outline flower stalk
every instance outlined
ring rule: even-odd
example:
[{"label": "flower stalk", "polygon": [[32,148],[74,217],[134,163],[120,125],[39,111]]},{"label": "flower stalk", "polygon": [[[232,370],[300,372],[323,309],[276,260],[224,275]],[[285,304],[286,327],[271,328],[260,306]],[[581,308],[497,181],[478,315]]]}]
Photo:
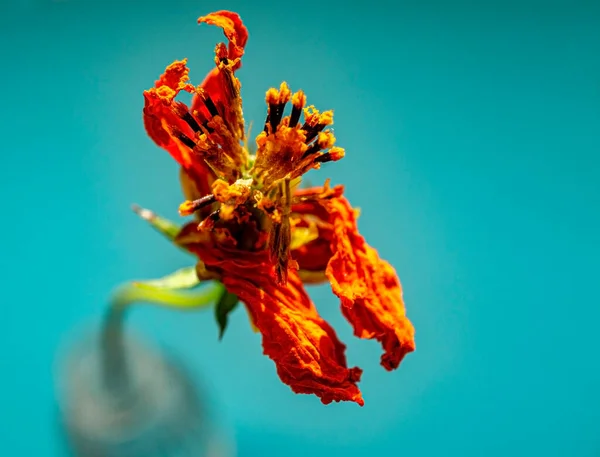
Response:
[{"label": "flower stalk", "polygon": [[124,343],[124,329],[126,314],[134,303],[149,303],[181,311],[196,310],[209,307],[219,300],[225,289],[221,284],[215,281],[193,292],[182,290],[181,287],[192,287],[198,284],[196,276],[190,279],[189,275],[193,273],[190,269],[182,269],[172,275],[157,281],[127,283],[116,290],[106,311],[102,324],[100,339],[101,351],[101,370],[104,386],[106,390],[116,396],[129,392],[131,388],[128,371],[127,356]]}]

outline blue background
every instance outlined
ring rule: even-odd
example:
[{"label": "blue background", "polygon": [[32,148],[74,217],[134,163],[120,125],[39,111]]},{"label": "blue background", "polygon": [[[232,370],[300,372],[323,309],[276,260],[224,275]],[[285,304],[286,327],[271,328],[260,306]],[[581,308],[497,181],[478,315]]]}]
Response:
[{"label": "blue background", "polygon": [[195,24],[197,16],[222,8],[239,11],[251,32],[241,78],[246,119],[260,125],[265,117],[264,90],[285,80],[321,109],[334,108],[338,143],[348,151],[345,159],[310,176],[315,184],[327,178],[347,185],[347,197],[362,210],[360,229],[369,241],[396,267],[404,286],[408,313],[417,330],[417,349],[396,372],[386,373],[378,364],[380,349],[376,343],[354,339],[327,287],[312,290],[318,307],[348,345],[349,363],[363,367],[364,409],[352,404],[321,405],[315,397],[294,395],[277,378],[272,362],[261,354],[260,337],[250,331],[245,312],[238,308],[221,344],[211,313],[180,314],[142,306],[131,315],[131,326],[150,339],[170,344],[209,385],[213,400],[235,432],[240,456],[369,455],[456,456],[600,456],[600,369],[598,363],[600,220],[600,4],[592,2],[336,2],[128,1],[4,2],[0,8],[1,110],[0,192],[2,212],[0,269],[2,320],[0,366],[0,430],[3,456],[56,456],[60,448],[54,420],[53,368],[59,347],[75,330],[99,317],[113,286],[128,279],[158,277],[189,263],[189,258],[172,247],[129,211],[133,201],[175,219],[180,197],[175,163],[146,137],[141,120],[142,94],[172,60],[188,56],[195,84],[212,67],[213,47],[223,37],[218,29]]}]

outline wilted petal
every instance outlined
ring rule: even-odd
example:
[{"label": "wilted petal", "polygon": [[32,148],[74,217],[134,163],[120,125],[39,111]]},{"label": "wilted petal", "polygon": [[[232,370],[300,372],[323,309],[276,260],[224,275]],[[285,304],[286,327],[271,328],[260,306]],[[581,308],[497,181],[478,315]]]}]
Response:
[{"label": "wilted petal", "polygon": [[381,342],[385,352],[382,356],[381,363],[388,371],[397,368],[404,356],[415,349],[414,328],[406,316],[401,287],[397,274],[390,264],[379,258],[377,251],[366,244],[364,239],[358,232],[355,213],[349,203],[344,197],[330,199],[325,205],[329,212],[334,229],[332,240],[332,249],[334,253],[327,267],[326,273],[331,283],[333,292],[341,299],[343,313],[353,326],[355,335],[361,338],[376,339]]},{"label": "wilted petal", "polygon": [[[314,216],[320,220],[319,238],[304,247],[305,253],[299,250],[292,253],[297,260],[302,270],[321,266],[325,256],[329,255],[326,272],[334,293],[341,299],[343,314],[353,326],[355,335],[367,339],[376,339],[381,342],[384,349],[381,362],[384,367],[389,370],[397,368],[404,356],[415,349],[414,336],[414,328],[406,316],[401,287],[397,274],[390,264],[379,258],[377,251],[368,245],[358,231],[355,212],[348,202],[342,195],[343,188],[337,185],[323,197],[325,188],[307,189],[296,193],[297,202],[291,209],[302,217]],[[325,251],[324,240],[329,244],[329,249]]]},{"label": "wilted petal", "polygon": [[253,323],[263,335],[263,352],[274,361],[280,378],[297,393],[316,394],[325,405],[334,401],[353,401],[362,406],[364,402],[356,384],[360,379],[362,371],[358,368],[347,368],[344,345],[340,342],[331,326],[321,318],[304,289],[296,271],[290,269],[287,284],[277,285],[273,277],[273,267],[269,262],[268,251],[243,251],[221,245],[212,245],[204,233],[194,234],[190,228],[185,228],[178,241],[202,259],[203,267],[217,272],[229,292],[238,296],[248,309]]},{"label": "wilted petal", "polygon": [[[331,242],[333,235],[333,226],[330,222],[330,217],[328,211],[322,204],[322,196],[325,189],[321,187],[296,189],[294,193],[294,202],[291,209],[293,216],[297,221],[296,227],[302,229],[314,224],[318,231],[318,237],[315,239],[292,250],[292,257],[298,264],[300,270],[315,272],[320,271],[324,272],[333,254],[331,247]],[[342,186],[337,186],[330,190],[330,197],[341,196],[343,192]]]},{"label": "wilted petal", "polygon": [[[241,103],[239,99],[239,83],[233,74],[241,65],[241,58],[244,53],[244,48],[248,39],[248,32],[239,15],[228,11],[219,11],[199,18],[198,22],[217,26],[222,28],[224,33],[228,40],[227,49],[224,44],[217,45],[216,54],[216,67],[209,72],[200,86],[204,92],[213,102],[221,114],[229,121],[232,126],[239,123],[241,116],[241,106],[235,106]],[[205,105],[201,96],[195,95],[192,104],[192,111],[202,120],[210,119],[210,114]]]},{"label": "wilted petal", "polygon": [[225,35],[228,40],[228,53],[227,57],[232,60],[242,57],[248,37],[248,32],[239,15],[229,11],[223,10],[217,12],[211,13],[198,19],[198,23],[205,23],[218,26],[222,28]]},{"label": "wilted petal", "polygon": [[177,114],[177,110],[188,110],[183,104],[178,106],[175,98],[181,90],[191,92],[194,88],[188,82],[188,69],[185,60],[176,61],[167,67],[165,71],[156,82],[155,87],[143,92],[145,103],[143,111],[144,126],[148,134],[157,145],[168,151],[175,160],[182,166],[201,192],[210,189],[210,181],[212,181],[212,173],[203,161],[198,159],[193,153],[190,147],[182,143],[178,136],[179,132],[191,139],[195,137],[195,133],[187,123]]},{"label": "wilted petal", "polygon": [[331,246],[331,241],[333,234],[333,228],[331,224],[317,220],[313,221],[308,217],[297,214],[298,221],[294,227],[293,236],[296,231],[308,228],[310,224],[314,224],[318,233],[317,238],[292,249],[292,257],[298,264],[298,268],[302,270],[314,272],[320,271],[324,272],[332,255]]},{"label": "wilted petal", "polygon": [[261,285],[242,277],[224,277],[224,283],[229,291],[236,294],[248,306],[254,325],[262,332],[264,353],[276,363],[278,373],[283,382],[287,384],[297,393],[316,394],[325,405],[333,401],[353,401],[362,406],[364,402],[356,383],[360,380],[361,370],[357,368],[348,369],[344,353],[345,347],[338,339],[333,329],[319,315],[303,288],[302,282],[295,271],[289,270],[287,284],[276,286],[275,281],[264,281]]}]

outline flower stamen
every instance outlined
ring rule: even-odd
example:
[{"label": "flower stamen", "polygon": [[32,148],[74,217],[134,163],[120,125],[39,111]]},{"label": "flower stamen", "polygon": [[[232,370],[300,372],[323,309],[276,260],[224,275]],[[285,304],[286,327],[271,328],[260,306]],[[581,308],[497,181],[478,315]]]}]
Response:
[{"label": "flower stamen", "polygon": [[204,230],[210,231],[214,229],[215,225],[220,219],[220,208],[210,214],[198,224],[197,228],[199,231]]},{"label": "flower stamen", "polygon": [[268,127],[269,124],[271,128],[271,133],[275,133],[282,119],[285,106],[291,97],[291,92],[286,82],[282,82],[279,90],[272,88],[267,91],[266,96],[266,101],[268,105],[268,112],[267,119],[265,123],[265,132],[269,134]]},{"label": "flower stamen", "polygon": [[201,127],[197,120],[192,115],[189,111],[187,106],[183,103],[174,101],[172,107],[174,113],[181,119],[186,122],[187,125],[196,133],[201,132]]},{"label": "flower stamen", "polygon": [[208,110],[211,116],[219,116],[220,114],[215,104],[208,93],[201,88],[197,90],[197,93]]},{"label": "flower stamen", "polygon": [[291,128],[295,128],[299,121],[301,113],[303,108],[306,103],[306,97],[303,91],[299,90],[301,91],[296,92],[292,97],[292,112],[290,116],[289,127]]},{"label": "flower stamen", "polygon": [[183,144],[191,149],[194,149],[196,145],[196,142],[190,138],[180,130],[176,127],[172,127],[172,130],[173,136],[183,143]]},{"label": "flower stamen", "polygon": [[188,200],[180,204],[179,209],[179,213],[183,216],[187,216],[191,215],[197,211],[215,202],[216,198],[214,194],[210,194],[205,196],[198,199],[192,201]]},{"label": "flower stamen", "polygon": [[[297,265],[290,257],[291,233],[290,215],[291,209],[291,197],[290,180],[286,179],[278,184],[278,192],[282,201],[280,218],[272,219],[272,227],[270,231],[270,235],[269,244],[271,261],[275,264],[275,278],[278,284],[286,284],[288,276],[288,266],[297,269]],[[290,265],[291,261],[295,263]]]},{"label": "flower stamen", "polygon": [[329,152],[321,154],[314,159],[315,162],[320,163],[324,163],[332,161],[337,161],[344,157],[345,153],[344,149],[339,147],[332,147]]},{"label": "flower stamen", "polygon": [[306,139],[307,143],[313,139],[327,126],[333,124],[333,111],[329,110],[321,113],[312,105],[304,109],[305,122],[301,128],[306,132]]}]

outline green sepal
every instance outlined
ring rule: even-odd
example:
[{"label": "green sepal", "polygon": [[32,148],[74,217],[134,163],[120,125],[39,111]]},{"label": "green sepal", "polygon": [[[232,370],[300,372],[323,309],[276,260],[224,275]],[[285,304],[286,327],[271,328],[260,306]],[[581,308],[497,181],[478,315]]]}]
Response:
[{"label": "green sepal", "polygon": [[201,282],[198,277],[195,266],[186,267],[176,271],[173,273],[159,279],[144,281],[143,284],[149,286],[159,289],[190,289],[198,286]]},{"label": "green sepal", "polygon": [[146,221],[161,234],[171,241],[174,241],[181,229],[181,227],[175,223],[156,214],[150,210],[141,207],[137,205],[132,206],[133,211]]},{"label": "green sepal", "polygon": [[233,311],[236,307],[239,302],[238,296],[229,292],[223,287],[223,291],[215,308],[215,317],[217,321],[219,328],[219,340],[221,340],[224,334],[228,321],[228,317],[229,313]]},{"label": "green sepal", "polygon": [[179,270],[174,273],[159,279],[146,281],[136,281],[124,284],[117,289],[113,295],[113,307],[124,308],[135,302],[145,302],[179,310],[188,310],[208,307],[214,304],[221,296],[225,288],[219,281],[210,281],[198,288],[201,282],[196,276],[194,267],[190,267]]}]

